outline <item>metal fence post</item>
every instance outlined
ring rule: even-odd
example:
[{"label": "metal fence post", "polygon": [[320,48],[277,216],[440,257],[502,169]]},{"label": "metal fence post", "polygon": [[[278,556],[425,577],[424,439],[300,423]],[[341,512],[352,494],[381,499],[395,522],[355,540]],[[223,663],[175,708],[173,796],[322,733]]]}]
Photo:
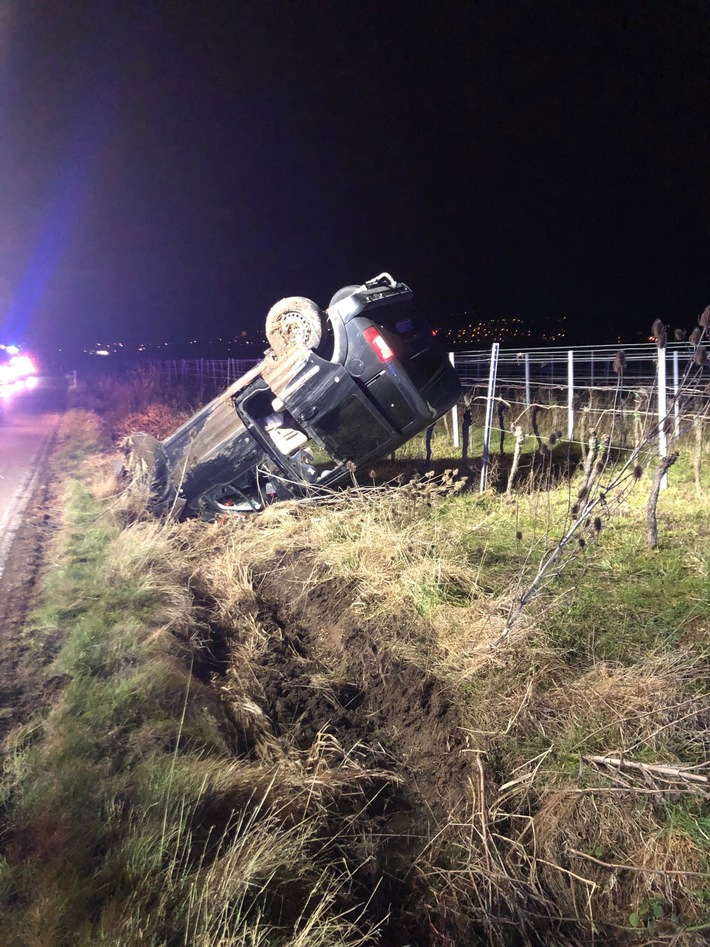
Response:
[{"label": "metal fence post", "polygon": [[590,381],[588,405],[591,412],[594,404],[594,385],[595,381],[594,372],[594,350],[592,349],[590,353]]},{"label": "metal fence post", "polygon": [[493,343],[491,353],[489,377],[484,430],[484,438],[480,486],[480,494],[486,490],[489,459],[490,437],[491,433],[493,410],[493,403],[495,390],[499,349],[499,343]]},{"label": "metal fence post", "polygon": [[680,400],[679,377],[679,356],[678,351],[673,351],[673,372],[674,394],[674,436],[678,439],[680,432]]},{"label": "metal fence post", "polygon": [[568,426],[567,437],[568,441],[572,441],[574,430],[574,354],[573,350],[568,350]]},{"label": "metal fence post", "polygon": [[[455,404],[451,410],[452,431],[453,439],[453,447],[458,450],[459,447],[459,434],[458,411],[458,404]],[[454,352],[449,352],[449,359],[452,366],[456,369]]]},{"label": "metal fence post", "polygon": [[526,352],[524,357],[525,375],[525,395],[526,407],[530,407],[531,402],[530,381],[530,370],[529,353]]},{"label": "metal fence post", "polygon": [[[667,413],[667,391],[666,368],[666,351],[665,346],[661,347],[659,346],[657,352],[658,405],[658,435],[659,457],[664,459],[667,455],[667,434],[665,429]],[[667,489],[667,475],[664,476],[660,484],[662,489]]]}]

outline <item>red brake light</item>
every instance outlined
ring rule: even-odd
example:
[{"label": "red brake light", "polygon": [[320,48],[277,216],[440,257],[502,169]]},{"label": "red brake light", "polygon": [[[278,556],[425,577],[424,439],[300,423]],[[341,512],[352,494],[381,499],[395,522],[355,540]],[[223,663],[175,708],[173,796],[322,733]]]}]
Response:
[{"label": "red brake light", "polygon": [[363,334],[366,340],[374,350],[381,362],[386,362],[394,358],[394,352],[374,326],[370,326],[364,330]]}]

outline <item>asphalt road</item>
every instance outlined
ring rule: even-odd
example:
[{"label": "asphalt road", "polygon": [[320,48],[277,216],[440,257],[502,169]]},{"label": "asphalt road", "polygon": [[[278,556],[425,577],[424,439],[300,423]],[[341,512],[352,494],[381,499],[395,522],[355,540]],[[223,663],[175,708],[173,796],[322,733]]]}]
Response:
[{"label": "asphalt road", "polygon": [[56,397],[47,398],[46,390],[39,390],[30,397],[11,399],[5,403],[0,423],[0,578],[3,573],[14,537],[21,524],[24,512],[31,500],[42,473],[44,462],[61,416]]}]

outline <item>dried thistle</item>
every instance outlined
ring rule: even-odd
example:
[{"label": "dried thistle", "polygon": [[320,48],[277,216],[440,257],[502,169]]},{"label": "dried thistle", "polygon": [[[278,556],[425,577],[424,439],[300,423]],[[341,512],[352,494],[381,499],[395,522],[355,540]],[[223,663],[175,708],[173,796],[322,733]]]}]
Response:
[{"label": "dried thistle", "polygon": [[694,360],[695,364],[700,367],[707,366],[709,361],[707,349],[702,347],[698,346],[695,353]]},{"label": "dried thistle", "polygon": [[549,437],[549,442],[550,446],[554,446],[558,440],[558,436],[557,432],[552,432]]},{"label": "dried thistle", "polygon": [[623,373],[627,365],[627,359],[624,351],[620,349],[616,353],[613,364],[613,370],[618,374]]},{"label": "dried thistle", "polygon": [[653,324],[651,330],[652,337],[656,340],[657,344],[665,332],[665,328],[664,324],[660,319],[656,319]]},{"label": "dried thistle", "polygon": [[518,542],[522,541],[523,535],[522,531],[518,530],[516,532],[516,541]]},{"label": "dried thistle", "polygon": [[578,499],[583,500],[587,497],[588,493],[588,485],[583,485],[578,492]]},{"label": "dried thistle", "polygon": [[593,525],[594,530],[596,533],[600,533],[602,529],[602,519],[598,516],[594,518]]},{"label": "dried thistle", "polygon": [[702,337],[702,329],[696,326],[691,333],[689,340],[693,345],[697,345],[700,341]]},{"label": "dried thistle", "polygon": [[640,465],[636,465],[633,469],[633,476],[636,481],[642,478],[643,472],[643,467]]},{"label": "dried thistle", "polygon": [[687,334],[686,330],[680,328],[675,330],[674,335],[675,341],[679,342],[683,342],[687,341]]},{"label": "dried thistle", "polygon": [[710,328],[710,305],[704,309],[704,310],[698,319],[699,325],[706,329]]},{"label": "dried thistle", "polygon": [[585,537],[579,537],[578,543],[580,548],[583,549],[586,547],[586,542],[584,538]]}]

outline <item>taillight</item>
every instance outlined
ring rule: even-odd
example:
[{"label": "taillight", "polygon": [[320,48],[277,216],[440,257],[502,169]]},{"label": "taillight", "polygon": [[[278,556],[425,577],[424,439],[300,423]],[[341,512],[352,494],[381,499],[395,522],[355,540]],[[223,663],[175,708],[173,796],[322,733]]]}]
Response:
[{"label": "taillight", "polygon": [[394,352],[379,332],[373,325],[364,330],[363,334],[366,340],[374,350],[381,362],[386,362],[394,358]]}]

